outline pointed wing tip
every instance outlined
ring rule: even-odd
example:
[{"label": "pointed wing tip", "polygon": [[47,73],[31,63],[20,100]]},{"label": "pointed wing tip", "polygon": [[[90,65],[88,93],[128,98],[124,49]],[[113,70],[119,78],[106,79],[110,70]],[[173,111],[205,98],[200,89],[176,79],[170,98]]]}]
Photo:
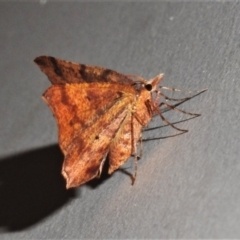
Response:
[{"label": "pointed wing tip", "polygon": [[53,61],[55,60],[56,62],[56,58],[51,56],[43,55],[41,56],[39,56],[34,59],[34,61],[40,68],[45,67],[49,65],[49,61]]},{"label": "pointed wing tip", "polygon": [[51,91],[51,87],[50,87],[42,94],[42,98],[44,101],[45,102],[48,104],[49,104],[49,100],[51,96],[51,93],[48,92]]},{"label": "pointed wing tip", "polygon": [[48,57],[49,56],[38,56],[40,57],[36,57],[34,60],[34,61],[39,67],[44,66],[46,65],[47,61],[46,61]]},{"label": "pointed wing tip", "polygon": [[73,185],[71,180],[70,182],[70,180],[67,173],[63,168],[62,171],[62,175],[66,181],[66,189],[69,189],[74,187],[74,183]]},{"label": "pointed wing tip", "polygon": [[45,95],[45,92],[42,96],[42,100],[46,103],[48,103],[47,98]]},{"label": "pointed wing tip", "polygon": [[62,175],[64,178],[66,182],[66,189],[75,188],[80,186],[84,184],[87,181],[79,181],[75,178],[70,176],[63,168],[62,173]]},{"label": "pointed wing tip", "polygon": [[66,189],[70,189],[72,188],[79,187],[75,185],[70,183],[70,182],[67,181],[66,184]]}]

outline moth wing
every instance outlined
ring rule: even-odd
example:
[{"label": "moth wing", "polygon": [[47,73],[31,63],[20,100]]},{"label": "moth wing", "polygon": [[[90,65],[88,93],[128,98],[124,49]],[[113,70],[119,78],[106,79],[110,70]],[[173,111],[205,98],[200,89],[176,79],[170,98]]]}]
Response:
[{"label": "moth wing", "polygon": [[90,126],[95,121],[118,101],[120,100],[121,94],[116,90],[117,86],[112,84],[111,85],[107,84],[91,84],[83,83],[81,84],[76,84],[54,85],[47,89],[45,93],[43,94],[43,98],[47,103],[53,112],[56,119],[58,125],[59,135],[59,144],[63,152],[64,153],[74,137],[76,137],[79,133]]},{"label": "moth wing", "polygon": [[124,164],[131,155],[133,150],[132,145],[132,137],[131,114],[128,114],[122,123],[119,127],[117,132],[114,138],[109,147],[109,151],[108,156],[109,166],[108,173],[110,174],[114,171],[118,169],[120,166]]},{"label": "moth wing", "polygon": [[[109,160],[109,168],[108,173],[110,174],[116,170],[123,165],[134,152],[134,149],[138,148],[137,147],[137,143],[140,137],[142,126],[135,118],[132,118],[131,114],[129,114],[119,128],[113,140],[110,145],[109,150],[108,158]],[[134,138],[133,140],[131,139]]]},{"label": "moth wing", "polygon": [[147,107],[146,102],[151,99],[151,94],[147,90],[143,88],[140,92],[139,96],[136,102],[135,111],[134,113],[129,113],[120,126],[113,140],[110,145],[108,157],[109,161],[109,174],[116,170],[125,163],[130,156],[137,150],[137,144],[140,138],[141,132],[143,127],[146,126],[151,119],[152,118],[152,114]]},{"label": "moth wing", "polygon": [[131,105],[135,99],[136,91],[132,86],[112,83],[84,83],[78,84],[53,85],[44,93],[43,97],[53,112],[58,124],[59,132],[59,144],[65,156],[65,160],[63,166],[62,173],[67,180],[67,187],[72,187],[77,186],[97,176],[102,167],[102,163],[108,151],[109,145],[117,130],[129,110]]},{"label": "moth wing", "polygon": [[[109,145],[117,130],[119,126],[127,114],[128,110],[125,106],[120,107],[117,113],[115,112],[113,118],[106,120],[107,116],[102,116],[102,119],[80,135],[75,138],[69,147],[63,165],[62,169],[62,173],[65,178],[67,182],[67,188],[74,187],[81,185],[90,180],[100,175],[103,165],[109,150]],[[111,109],[109,114],[113,115]],[[126,101],[125,104],[129,104]]]},{"label": "moth wing", "polygon": [[50,81],[53,85],[57,84],[76,83],[105,82],[114,83],[131,84],[135,83],[131,79],[124,75],[112,70],[99,67],[95,66],[91,66],[83,64],[80,64],[59,59],[49,56],[39,56],[34,61],[39,67],[48,77]]}]

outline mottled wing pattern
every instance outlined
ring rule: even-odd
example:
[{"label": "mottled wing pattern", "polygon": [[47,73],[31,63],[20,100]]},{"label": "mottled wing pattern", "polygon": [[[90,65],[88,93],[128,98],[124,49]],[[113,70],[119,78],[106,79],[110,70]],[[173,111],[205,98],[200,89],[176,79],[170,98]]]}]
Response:
[{"label": "mottled wing pattern", "polygon": [[75,63],[59,59],[49,56],[41,56],[34,59],[35,62],[40,68],[48,77],[50,81],[53,85],[59,84],[74,83],[80,83],[87,82],[85,83],[96,82],[104,82],[113,83],[130,84],[130,85],[134,84],[133,80],[124,75],[112,70],[99,67],[95,66],[91,66],[83,64]]},{"label": "mottled wing pattern", "polygon": [[43,95],[45,100],[53,112],[58,123],[59,131],[59,143],[65,157],[62,173],[67,180],[67,186],[72,187],[77,186],[97,176],[102,164],[101,164],[109,149],[109,145],[119,126],[131,110],[135,100],[136,92],[133,86],[114,83],[82,83],[80,84],[75,84],[55,85],[49,88]]},{"label": "mottled wing pattern", "polygon": [[132,141],[132,114],[131,112],[127,114],[127,115],[122,123],[119,127],[114,138],[111,142],[109,149],[108,159],[109,161],[109,168],[108,173],[110,174],[116,170],[127,161],[127,160],[131,155],[133,150]]},{"label": "mottled wing pattern", "polygon": [[75,138],[69,147],[64,161],[62,169],[62,173],[65,178],[67,182],[67,188],[71,187],[75,187],[81,185],[98,176],[101,172],[104,162],[109,150],[109,145],[117,130],[119,126],[124,119],[128,112],[127,105],[130,104],[129,100],[125,99],[122,104],[126,104],[121,106],[117,106],[118,104],[114,107],[120,107],[117,109],[112,109],[108,111],[112,114],[112,111],[117,110],[114,114],[110,119],[105,119],[109,117],[106,114],[99,118],[99,121],[94,124],[89,129],[85,131],[80,135]]},{"label": "mottled wing pattern", "polygon": [[109,161],[109,174],[116,170],[126,162],[128,158],[132,155],[137,148],[137,144],[139,140],[143,128],[149,123],[152,118],[152,112],[149,111],[146,102],[151,99],[151,93],[144,88],[141,89],[141,90],[135,106],[136,111],[134,113],[130,112],[128,114],[122,123],[119,127],[117,132],[109,147],[109,153],[108,157]]},{"label": "mottled wing pattern", "polygon": [[80,134],[83,130],[88,128],[92,123],[98,120],[100,116],[106,113],[116,102],[121,100],[123,96],[122,92],[118,91],[118,88],[122,86],[118,84],[98,83],[83,83],[79,84],[52,85],[43,95],[44,99],[52,110],[56,119],[58,124],[59,134],[59,141],[61,149],[65,153],[67,148],[71,142],[73,138]]}]

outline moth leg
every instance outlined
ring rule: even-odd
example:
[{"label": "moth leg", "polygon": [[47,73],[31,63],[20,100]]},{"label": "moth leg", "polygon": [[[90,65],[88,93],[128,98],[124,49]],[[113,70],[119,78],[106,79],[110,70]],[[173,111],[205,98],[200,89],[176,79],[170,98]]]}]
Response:
[{"label": "moth leg", "polygon": [[[173,137],[181,135],[187,132],[181,132],[179,133],[167,136],[160,137],[148,138],[142,138],[142,135],[140,139],[141,143],[141,151],[142,149],[142,142],[144,141],[157,140]],[[150,131],[161,128],[169,126],[168,124],[160,126],[145,129],[142,131]],[[174,124],[172,125],[179,123],[187,121],[197,117],[199,116],[193,116],[193,117],[179,121],[171,123]]]},{"label": "moth leg", "polygon": [[134,126],[133,121],[134,117],[133,119],[133,113],[131,116],[131,133],[132,139],[131,137],[132,143],[131,142],[132,146],[132,153],[134,157],[134,174],[132,176],[132,185],[134,185],[135,179],[136,181],[137,171],[137,156],[136,147],[134,133]]},{"label": "moth leg", "polygon": [[161,95],[167,102],[168,100],[171,101],[184,102],[189,100],[193,97],[178,98],[171,98],[162,93],[160,90],[156,90],[156,92],[155,90],[156,96],[154,100],[154,104],[157,105],[157,103]]},{"label": "moth leg", "polygon": [[[132,143],[132,155],[134,158],[134,165],[135,169],[134,171],[134,175],[132,175],[132,185],[134,184],[137,174],[137,161],[141,158],[142,154],[142,135],[135,137],[134,133],[136,130],[135,128],[134,130],[134,125],[133,120],[135,119],[141,128],[141,130],[144,125],[145,127],[145,125],[141,119],[136,112],[133,112],[131,116],[131,125]],[[139,142],[140,140],[140,153],[138,156],[137,151],[137,146]]]},{"label": "moth leg", "polygon": [[[161,95],[162,96],[167,100],[177,101],[181,101],[179,103],[172,105],[171,105],[167,103],[163,103],[163,102],[159,104],[159,108],[160,107],[164,105],[167,107],[162,111],[160,112],[164,113],[162,112],[167,112],[168,110],[166,109],[172,110],[176,110],[182,113],[197,117],[201,116],[201,114],[187,112],[182,110],[176,107],[183,103],[197,96],[206,91],[208,90],[206,89],[202,89],[204,90],[199,91],[194,95],[193,96],[181,99],[170,98],[165,95],[159,91],[157,92],[157,96]],[[182,91],[178,89],[176,89],[179,91]]]},{"label": "moth leg", "polygon": [[[192,96],[188,98],[184,99],[186,100],[180,101],[180,102],[173,105],[171,106],[176,107],[193,98],[199,95],[207,90],[208,89],[204,89],[198,92]],[[172,110],[167,107],[166,107],[160,111],[162,112],[160,113],[162,113]]]},{"label": "moth leg", "polygon": [[[164,125],[163,125],[155,127],[147,128],[143,130],[144,132],[149,131],[150,131],[162,128],[167,127],[170,125],[166,124]],[[189,118],[182,120],[171,123],[174,125],[175,124],[181,123],[187,121],[188,121],[197,117],[199,116],[194,116]]]},{"label": "moth leg", "polygon": [[156,107],[153,103],[148,100],[146,102],[146,105],[149,105],[150,107],[151,108],[161,117],[162,121],[169,125],[173,128],[179,131],[183,132],[187,132],[189,130],[181,129],[175,126],[166,119],[162,114],[158,108],[159,107]]},{"label": "moth leg", "polygon": [[143,141],[158,140],[168,138],[173,137],[184,134],[185,133],[187,132],[181,132],[179,133],[167,136],[152,138],[143,138],[142,141]]},{"label": "moth leg", "polygon": [[162,93],[163,92],[157,91],[157,94],[161,95],[164,99],[172,101],[186,101],[190,99],[191,99],[191,97],[179,98],[171,98]]},{"label": "moth leg", "polygon": [[[197,114],[186,112],[176,107],[183,103],[197,96],[207,90],[208,89],[205,89],[198,92],[198,93],[190,97],[180,100],[179,100],[180,102],[176,104],[172,105],[165,103],[160,103],[159,107],[161,107],[163,105],[167,106],[160,112],[162,113],[166,112],[170,110],[176,110],[183,113],[191,115],[192,117],[179,121],[178,121],[171,123],[172,125],[187,121],[200,116],[202,114]],[[171,137],[174,137],[185,133],[185,131],[180,133],[167,136],[151,138],[144,138],[141,140],[146,141],[163,139]],[[160,126],[145,129],[142,131],[150,131],[161,128],[169,126],[169,124],[164,125]],[[150,109],[152,108],[150,107],[149,107]],[[181,91],[180,89],[179,91]]]},{"label": "moth leg", "polygon": [[132,181],[132,185],[134,185],[137,175],[137,164],[138,158],[136,153],[134,156],[134,173]]},{"label": "moth leg", "polygon": [[193,113],[188,112],[180,109],[167,103],[163,102],[161,103],[160,103],[159,107],[164,106],[165,106],[170,109],[173,110],[178,111],[185,114],[197,117],[200,116],[201,116],[201,114]]},{"label": "moth leg", "polygon": [[140,145],[140,154],[136,157],[138,157],[138,160],[140,160],[142,156],[143,149],[143,145],[142,142],[143,142],[142,133],[139,139]]},{"label": "moth leg", "polygon": [[[142,156],[142,155],[143,150],[142,152],[143,148],[142,140],[143,142],[142,134],[139,139],[138,144],[140,141],[140,152],[141,153],[137,154],[137,160],[140,160]],[[133,153],[131,156],[134,157]]]}]

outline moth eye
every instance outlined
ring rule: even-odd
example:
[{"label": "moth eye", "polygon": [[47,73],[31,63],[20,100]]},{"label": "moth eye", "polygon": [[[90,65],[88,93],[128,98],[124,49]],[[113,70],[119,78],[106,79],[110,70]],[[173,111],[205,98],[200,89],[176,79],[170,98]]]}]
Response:
[{"label": "moth eye", "polygon": [[146,90],[151,91],[152,89],[152,85],[150,84],[146,84],[145,87]]},{"label": "moth eye", "polygon": [[99,138],[98,134],[96,137],[95,135],[95,140],[98,140]]}]

